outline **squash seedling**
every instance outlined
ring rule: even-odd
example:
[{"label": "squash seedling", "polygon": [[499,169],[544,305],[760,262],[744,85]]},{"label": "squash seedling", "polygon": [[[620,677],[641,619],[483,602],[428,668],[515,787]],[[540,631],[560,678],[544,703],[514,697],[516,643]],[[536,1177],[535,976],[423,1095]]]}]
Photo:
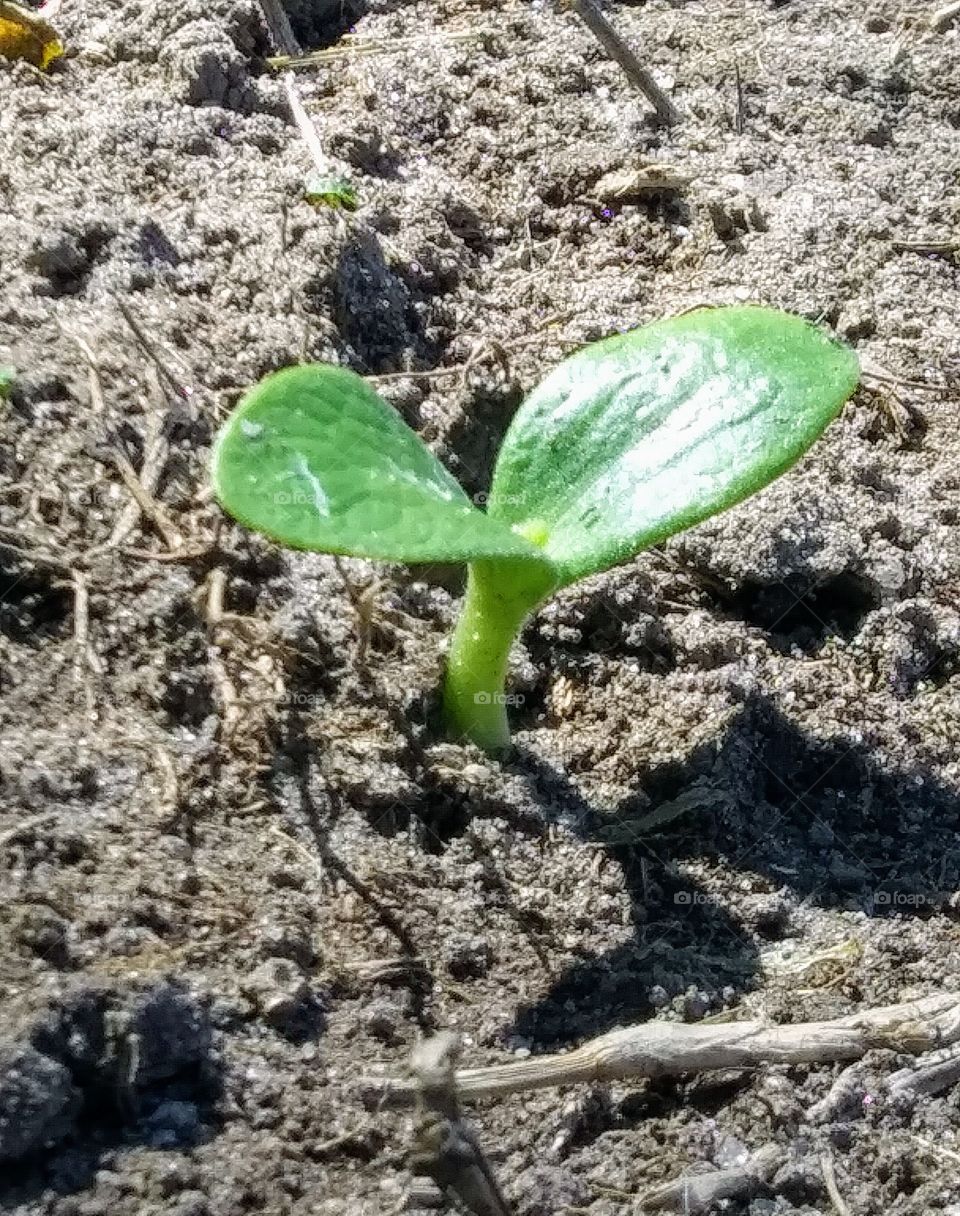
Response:
[{"label": "squash seedling", "polygon": [[790,467],[826,428],[858,384],[859,368],[854,353],[799,317],[758,306],[696,310],[591,344],[559,364],[519,407],[500,448],[485,512],[479,508],[395,411],[359,375],[335,365],[304,365],[272,373],[245,395],[218,436],[213,456],[213,487],[223,507],[240,522],[291,548],[406,563],[463,562],[468,564],[467,592],[449,651],[442,701],[449,729],[492,752],[509,745],[504,684],[511,645],[531,612],[555,591],[614,565],[752,495]]}]

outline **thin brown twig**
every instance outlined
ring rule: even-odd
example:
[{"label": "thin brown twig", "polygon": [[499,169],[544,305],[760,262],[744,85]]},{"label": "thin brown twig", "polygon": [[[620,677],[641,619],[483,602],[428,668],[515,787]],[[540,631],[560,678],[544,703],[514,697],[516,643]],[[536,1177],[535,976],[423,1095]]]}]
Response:
[{"label": "thin brown twig", "polygon": [[228,673],[223,657],[222,650],[224,640],[222,627],[225,615],[224,604],[227,576],[222,568],[213,569],[208,577],[205,611],[210,640],[208,648],[208,659],[221,713],[221,739],[229,740],[242,714],[238,692]]},{"label": "thin brown twig", "polygon": [[660,122],[665,125],[675,125],[681,121],[680,112],[637,56],[598,8],[592,0],[567,0],[567,6],[575,11],[607,53],[621,68],[637,89],[642,92],[653,107]]},{"label": "thin brown twig", "polygon": [[127,489],[136,503],[140,512],[154,524],[170,551],[174,553],[180,552],[185,546],[183,538],[162,506],[153,496],[144,484],[125,455],[118,450],[112,453],[112,459]]},{"label": "thin brown twig", "polygon": [[160,375],[179,398],[188,398],[191,394],[169,367],[168,361],[159,347],[147,333],[125,300],[117,294],[113,296],[121,314],[140,345],[156,367]]},{"label": "thin brown twig", "polygon": [[[142,514],[154,522],[173,555],[179,556],[185,546],[182,538],[154,498],[168,455],[168,446],[164,433],[164,397],[158,370],[152,373],[153,396],[158,404],[150,414],[144,444],[144,453],[139,473],[135,473],[125,457],[114,455],[114,460],[131,496],[131,500],[119,514],[109,538],[102,544],[91,550],[89,555],[96,555],[119,547],[132,532]],[[170,544],[174,536],[178,543]]]},{"label": "thin brown twig", "polygon": [[455,1064],[462,1048],[458,1035],[447,1033],[435,1036],[418,1045],[413,1052],[411,1064],[419,1116],[416,1132],[416,1146],[411,1163],[414,1173],[429,1175],[442,1190],[454,1193],[475,1216],[511,1216],[512,1211],[503,1194],[475,1133],[462,1118],[455,1080]]},{"label": "thin brown twig", "polygon": [[[472,1100],[534,1089],[579,1083],[669,1076],[715,1069],[756,1068],[766,1064],[823,1063],[859,1059],[869,1050],[883,1047],[915,1055],[960,1040],[960,992],[948,992],[905,1003],[869,1010],[833,1020],[778,1026],[752,1021],[717,1024],[679,1024],[658,1022],[612,1031],[566,1054],[545,1056],[490,1067],[464,1070],[456,1076],[458,1092],[462,1099]],[[368,1084],[398,1105],[410,1104],[416,1090],[405,1080],[368,1078]]]},{"label": "thin brown twig", "polygon": [[[92,411],[96,414],[105,414],[105,402],[99,360],[92,348],[83,337],[76,334],[69,334],[83,356],[88,368],[88,381]],[[66,332],[62,326],[60,332]]]},{"label": "thin brown twig", "polygon": [[852,1216],[851,1209],[842,1196],[839,1190],[832,1158],[826,1152],[820,1156],[820,1166],[827,1194],[838,1216]]},{"label": "thin brown twig", "polygon": [[99,665],[90,646],[89,635],[89,587],[86,574],[78,569],[73,569],[71,578],[74,600],[74,670],[77,680],[84,685],[88,707],[93,708],[93,695],[89,680],[90,673],[99,674]]},{"label": "thin brown twig", "polygon": [[491,36],[491,31],[482,29],[468,32],[452,32],[385,40],[361,39],[344,36],[336,46],[304,54],[299,53],[278,55],[267,59],[268,65],[276,71],[320,65],[345,58],[353,59],[400,53],[436,47],[443,44],[453,45],[484,40]]},{"label": "thin brown twig", "polygon": [[293,30],[289,17],[280,0],[260,0],[260,7],[262,16],[275,49],[286,57],[295,57],[300,55],[302,49]]}]

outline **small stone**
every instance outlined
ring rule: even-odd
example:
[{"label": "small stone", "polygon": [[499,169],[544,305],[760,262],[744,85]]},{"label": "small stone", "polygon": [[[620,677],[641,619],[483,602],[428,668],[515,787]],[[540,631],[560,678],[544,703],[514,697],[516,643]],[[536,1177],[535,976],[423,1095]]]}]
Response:
[{"label": "small stone", "polygon": [[39,1148],[49,1140],[58,1138],[68,1132],[80,1098],[72,1086],[70,1073],[62,1064],[26,1045],[0,1045],[0,1160],[14,1160]]},{"label": "small stone", "polygon": [[684,1016],[691,1021],[701,1020],[706,1014],[710,1007],[710,999],[705,993],[692,990],[686,993],[684,997]]},{"label": "small stone", "polygon": [[453,979],[463,981],[481,978],[489,972],[494,957],[492,949],[484,939],[477,937],[454,941],[448,952],[446,966]]},{"label": "small stone", "polygon": [[288,959],[275,957],[267,960],[253,971],[242,984],[243,993],[249,998],[266,1021],[275,1026],[281,1026],[296,1014],[309,996],[309,986],[306,979],[295,963]]},{"label": "small stone", "polygon": [[56,966],[64,966],[68,960],[68,926],[66,920],[44,904],[29,904],[18,909],[14,917],[13,934],[21,948]]},{"label": "small stone", "polygon": [[664,987],[658,984],[651,987],[648,992],[648,999],[653,1008],[658,1009],[664,1008],[670,1001],[669,995]]},{"label": "small stone", "polygon": [[155,1148],[168,1149],[180,1145],[188,1144],[195,1139],[200,1126],[200,1115],[197,1106],[192,1102],[171,1100],[161,1103],[152,1114],[143,1122],[150,1144]]},{"label": "small stone", "polygon": [[367,1030],[373,1037],[386,1044],[390,1045],[396,1043],[399,1037],[398,1030],[398,1017],[396,1008],[387,1001],[377,1001],[368,1008],[365,1014],[365,1021]]}]

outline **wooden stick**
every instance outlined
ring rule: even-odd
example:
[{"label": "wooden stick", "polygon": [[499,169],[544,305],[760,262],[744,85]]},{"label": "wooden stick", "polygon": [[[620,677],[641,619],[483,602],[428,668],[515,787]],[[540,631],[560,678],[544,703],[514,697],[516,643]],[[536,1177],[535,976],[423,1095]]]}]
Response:
[{"label": "wooden stick", "polygon": [[183,539],[161,503],[157,501],[141,480],[131,463],[123,453],[117,449],[111,453],[113,461],[128,491],[142,514],[150,520],[155,526],[171,552],[178,552],[185,547]]},{"label": "wooden stick", "polygon": [[658,84],[649,70],[643,66],[637,56],[591,0],[569,0],[569,5],[584,22],[610,57],[617,62],[629,79],[644,95],[652,105],[661,123],[670,126],[680,122],[682,115]]},{"label": "wooden stick", "polygon": [[416,1098],[420,1113],[411,1163],[415,1174],[426,1174],[444,1191],[454,1193],[474,1216],[512,1216],[512,1210],[502,1192],[473,1129],[462,1119],[456,1088],[454,1066],[461,1049],[459,1037],[448,1032],[424,1041],[414,1049],[411,1062]]},{"label": "wooden stick", "polygon": [[928,1096],[942,1092],[960,1081],[960,1050],[955,1046],[924,1060],[922,1065],[902,1069],[892,1075],[887,1082],[887,1092],[893,1096],[902,1096],[913,1097],[923,1095]]},{"label": "wooden stick", "polygon": [[[859,1059],[869,1050],[883,1047],[913,1055],[960,1040],[960,992],[950,992],[826,1021],[772,1027],[758,1020],[719,1024],[681,1024],[657,1022],[612,1031],[566,1054],[542,1056],[491,1067],[461,1070],[456,1075],[457,1093],[463,1100],[474,1100],[552,1086],[664,1076],[727,1068],[756,1068],[766,1064],[820,1063]],[[366,1078],[371,1091],[394,1105],[408,1105],[415,1099],[416,1086],[407,1080]]]},{"label": "wooden stick", "polygon": [[696,1216],[717,1210],[718,1203],[729,1199],[744,1201],[761,1193],[765,1184],[788,1158],[787,1150],[778,1146],[767,1146],[752,1156],[741,1166],[709,1171],[702,1174],[687,1174],[675,1180],[652,1187],[638,1196],[638,1210],[669,1211],[688,1216]]},{"label": "wooden stick", "polygon": [[952,0],[934,13],[930,19],[934,29],[941,32],[947,29],[960,15],[960,0]]},{"label": "wooden stick", "polygon": [[170,368],[164,354],[156,343],[150,338],[126,301],[114,293],[114,299],[120,312],[144,351],[151,359],[162,377],[178,398],[189,399],[192,393],[177,377]]},{"label": "wooden stick", "polygon": [[829,1154],[825,1153],[820,1156],[821,1170],[828,1196],[838,1216],[852,1216],[851,1210],[840,1192],[832,1159]]},{"label": "wooden stick", "polygon": [[325,174],[331,172],[331,165],[325,154],[317,131],[300,99],[292,72],[286,72],[282,78],[290,110],[318,172]]},{"label": "wooden stick", "polygon": [[295,35],[287,13],[280,0],[260,0],[260,9],[266,26],[276,50],[285,56],[299,56],[302,49]]},{"label": "wooden stick", "polygon": [[283,54],[269,58],[265,61],[275,71],[320,65],[344,58],[353,59],[408,52],[445,45],[456,45],[482,41],[492,36],[492,30],[481,29],[468,32],[455,32],[391,39],[362,39],[345,35],[338,45],[307,53]]}]

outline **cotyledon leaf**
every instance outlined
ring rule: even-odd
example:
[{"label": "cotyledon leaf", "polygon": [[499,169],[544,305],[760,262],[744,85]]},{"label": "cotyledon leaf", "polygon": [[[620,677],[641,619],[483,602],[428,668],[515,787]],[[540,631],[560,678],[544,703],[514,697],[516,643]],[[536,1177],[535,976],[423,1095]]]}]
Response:
[{"label": "cotyledon leaf", "polygon": [[855,354],[800,317],[765,308],[747,306],[697,310],[595,343],[562,362],[519,407],[501,447],[488,504],[488,515],[536,540],[560,572],[561,585],[605,569],[751,495],[791,466],[814,442],[854,390],[860,377]]},{"label": "cotyledon leaf", "polygon": [[540,551],[520,535],[482,513],[393,408],[356,374],[335,365],[304,365],[271,374],[249,391],[223,427],[214,448],[212,469],[215,492],[222,506],[242,523],[289,547],[403,562],[470,561],[488,558],[525,559],[543,567],[548,565]]}]

